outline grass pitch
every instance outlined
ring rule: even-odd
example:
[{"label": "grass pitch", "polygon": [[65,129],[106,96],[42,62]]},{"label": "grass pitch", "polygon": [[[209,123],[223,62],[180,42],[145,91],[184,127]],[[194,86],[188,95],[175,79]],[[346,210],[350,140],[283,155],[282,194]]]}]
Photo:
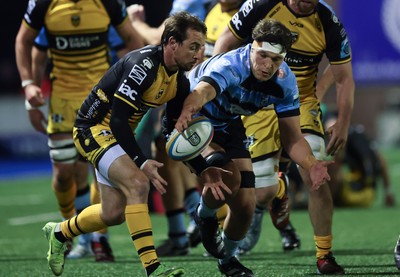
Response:
[{"label": "grass pitch", "polygon": [[[52,276],[46,262],[47,244],[41,229],[47,221],[58,221],[59,217],[54,196],[50,186],[50,176],[29,178],[15,178],[7,180],[0,180],[0,277],[13,276]],[[374,205],[369,208],[345,208],[335,209],[333,231],[333,250],[338,262],[344,266],[348,276],[400,276],[400,271],[395,267],[393,259],[393,250],[400,231],[400,187],[398,183],[400,176],[400,150],[383,152],[390,166],[391,177],[397,200],[397,207],[388,208],[383,206],[382,189],[378,188],[378,194]],[[307,276],[316,275],[314,240],[307,210],[294,210],[291,215],[291,219],[302,240],[301,250],[286,253],[282,251],[279,233],[273,228],[268,215],[264,217],[261,239],[250,255],[241,257],[242,263],[252,269],[256,276]],[[126,224],[109,228],[110,240],[116,259],[116,263],[95,263],[92,257],[79,260],[67,260],[63,276],[83,276],[87,277],[102,276],[145,276],[127,229]],[[186,271],[186,276],[201,276],[205,277],[220,276],[214,258],[203,257],[204,249],[200,244],[189,256],[160,259],[166,264],[183,266]],[[162,215],[152,214],[153,232],[156,245],[160,243],[166,238],[166,218]]]}]

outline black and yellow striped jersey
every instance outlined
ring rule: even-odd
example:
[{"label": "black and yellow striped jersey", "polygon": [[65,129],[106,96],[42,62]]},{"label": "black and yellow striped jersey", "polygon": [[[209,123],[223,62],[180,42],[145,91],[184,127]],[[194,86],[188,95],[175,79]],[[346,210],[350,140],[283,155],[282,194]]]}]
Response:
[{"label": "black and yellow striped jersey", "polygon": [[229,23],[229,28],[238,39],[245,40],[251,38],[251,34],[252,30],[257,23],[264,18],[273,18],[283,23],[293,34],[295,41],[285,60],[296,75],[301,101],[304,101],[311,97],[315,98],[315,90],[318,70],[318,66],[324,54],[325,54],[331,64],[343,64],[351,61],[351,53],[348,38],[343,25],[330,7],[325,2],[321,1],[317,5],[315,13],[305,16],[300,16],[295,14],[288,5],[287,0],[248,0],[241,8],[239,12],[234,15]]},{"label": "black and yellow striped jersey", "polygon": [[[167,110],[172,107],[175,113],[179,115],[183,102],[189,91],[189,82],[183,70],[175,72],[169,72],[165,66],[163,60],[163,48],[160,46],[148,46],[141,49],[130,52],[110,68],[85,100],[78,114],[75,126],[79,128],[86,128],[98,124],[109,125],[112,111],[118,109],[118,113],[124,113],[129,124],[134,131],[142,118],[149,109],[157,107],[167,103]],[[118,106],[114,106],[115,99],[118,99]]]},{"label": "black and yellow striped jersey", "polygon": [[38,31],[44,26],[49,46],[49,51],[52,64],[52,69],[51,76],[53,93],[60,93],[67,99],[73,99],[77,97],[84,98],[91,89],[100,79],[109,67],[108,42],[108,32],[110,24],[117,27],[124,23],[125,20],[129,20],[126,14],[126,9],[124,1],[90,0],[30,0],[23,22],[27,26]]}]

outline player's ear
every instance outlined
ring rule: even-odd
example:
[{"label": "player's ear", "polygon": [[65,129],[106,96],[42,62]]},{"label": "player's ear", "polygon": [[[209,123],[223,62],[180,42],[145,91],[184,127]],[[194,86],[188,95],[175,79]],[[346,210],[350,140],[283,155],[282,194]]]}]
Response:
[{"label": "player's ear", "polygon": [[172,36],[168,39],[170,40],[168,41],[171,47],[171,49],[175,51],[177,46],[177,42],[175,38]]}]

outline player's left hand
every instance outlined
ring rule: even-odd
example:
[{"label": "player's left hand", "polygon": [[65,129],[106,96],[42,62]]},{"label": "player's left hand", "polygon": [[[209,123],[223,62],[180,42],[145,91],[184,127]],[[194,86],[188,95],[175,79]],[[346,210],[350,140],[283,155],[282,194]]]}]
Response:
[{"label": "player's left hand", "polygon": [[339,152],[340,150],[344,148],[347,142],[348,134],[348,128],[344,127],[343,124],[338,124],[336,121],[336,123],[329,127],[326,131],[330,138],[329,141],[326,151],[327,154],[333,156]]},{"label": "player's left hand", "polygon": [[232,194],[232,192],[228,186],[223,182],[222,178],[222,174],[227,174],[231,175],[234,174],[230,171],[217,167],[209,167],[203,171],[200,175],[202,179],[204,188],[203,189],[205,194],[210,189],[215,199],[218,200],[224,201],[225,197],[224,192],[229,193],[227,194]]},{"label": "player's left hand", "polygon": [[333,161],[317,161],[310,169],[310,173],[309,171],[312,187],[311,185],[311,190],[315,190],[319,189],[319,187],[326,183],[326,182],[331,180],[330,175],[329,177],[327,166],[335,162]]},{"label": "player's left hand", "polygon": [[166,186],[167,186],[167,182],[160,176],[157,169],[165,165],[164,164],[154,160],[148,159],[150,160],[147,160],[142,170],[143,171],[160,194],[162,194],[166,193],[165,185]]}]

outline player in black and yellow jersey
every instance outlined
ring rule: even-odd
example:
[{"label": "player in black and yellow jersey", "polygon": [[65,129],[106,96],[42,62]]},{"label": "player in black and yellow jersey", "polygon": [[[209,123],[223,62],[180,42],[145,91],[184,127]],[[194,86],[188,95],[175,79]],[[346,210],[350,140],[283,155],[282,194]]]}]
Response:
[{"label": "player in black and yellow jersey", "polygon": [[126,221],[132,239],[147,276],[178,276],[184,273],[182,268],[166,269],[159,261],[155,250],[147,201],[151,182],[160,193],[165,193],[166,181],[159,175],[158,170],[163,164],[148,158],[142,152],[136,141],[134,132],[144,115],[151,109],[167,103],[166,110],[168,114],[170,105],[182,103],[189,91],[189,83],[185,75],[185,70],[190,70],[199,58],[200,49],[204,46],[206,27],[202,21],[185,12],[174,14],[166,20],[161,45],[145,47],[129,53],[111,67],[93,88],[79,110],[74,129],[74,141],[79,152],[94,165],[101,193],[101,204],[89,206],[78,215],[61,223],[48,222],[43,229],[49,241],[48,259],[50,267],[57,276],[63,272],[65,241],[80,234],[91,232]]},{"label": "player in black and yellow jersey", "polygon": [[[238,46],[251,35],[251,30],[260,19],[267,18],[274,18],[285,24],[293,34],[295,41],[285,60],[295,74],[300,94],[301,126],[302,132],[312,149],[317,159],[323,159],[328,155],[333,155],[345,146],[353,106],[354,94],[354,81],[352,76],[351,57],[349,42],[344,27],[333,11],[325,2],[316,0],[247,0],[238,13],[233,16],[227,28],[216,44],[214,54],[224,52]],[[266,109],[251,117],[246,117],[244,121],[247,131],[248,140],[256,176],[257,198],[258,210],[263,210],[277,191],[277,185],[278,164],[281,146],[279,139],[279,132],[276,123],[276,117],[271,110]],[[331,194],[328,185],[324,185],[317,190],[309,190],[309,212],[314,231],[314,238],[316,246],[317,269],[320,274],[344,274],[344,269],[336,263],[331,251],[332,243],[332,221],[333,207]],[[328,59],[336,82],[338,112],[338,122],[327,131],[330,135],[330,140],[325,151],[324,135],[319,104],[315,91],[318,68],[324,53]],[[310,183],[308,178],[302,174],[306,184],[310,189]],[[275,184],[266,182],[272,178],[275,180]]]},{"label": "player in black and yellow jersey", "polygon": [[213,53],[215,43],[219,37],[225,29],[232,16],[237,12],[245,0],[215,0],[211,2],[208,8],[206,16],[204,21],[208,29],[205,47],[204,54],[204,58],[210,58]]},{"label": "player in black and yellow jersey", "polygon": [[[143,47],[142,39],[132,27],[126,14],[126,8],[122,1],[60,0],[62,1],[38,0],[29,2],[28,7],[16,39],[16,59],[26,98],[26,105],[32,125],[39,131],[47,134],[49,138],[50,155],[53,166],[53,176],[52,185],[59,205],[59,209],[63,218],[68,219],[75,215],[75,205],[76,196],[88,191],[88,163],[79,156],[72,139],[72,130],[77,111],[85,98],[89,89],[96,83],[110,66],[108,39],[109,28],[112,24],[124,40],[127,50]],[[43,28],[48,45],[49,55],[52,63],[51,68],[51,95],[49,103],[48,122],[47,130],[42,126],[43,114],[35,108],[45,103],[38,82],[34,82],[42,72],[32,65],[31,53],[34,40]],[[96,255],[96,261],[113,260],[111,253],[106,257],[102,255]],[[96,243],[95,253],[104,254],[104,251],[99,251],[102,245]],[[108,242],[103,238],[104,249],[108,249]]]}]

